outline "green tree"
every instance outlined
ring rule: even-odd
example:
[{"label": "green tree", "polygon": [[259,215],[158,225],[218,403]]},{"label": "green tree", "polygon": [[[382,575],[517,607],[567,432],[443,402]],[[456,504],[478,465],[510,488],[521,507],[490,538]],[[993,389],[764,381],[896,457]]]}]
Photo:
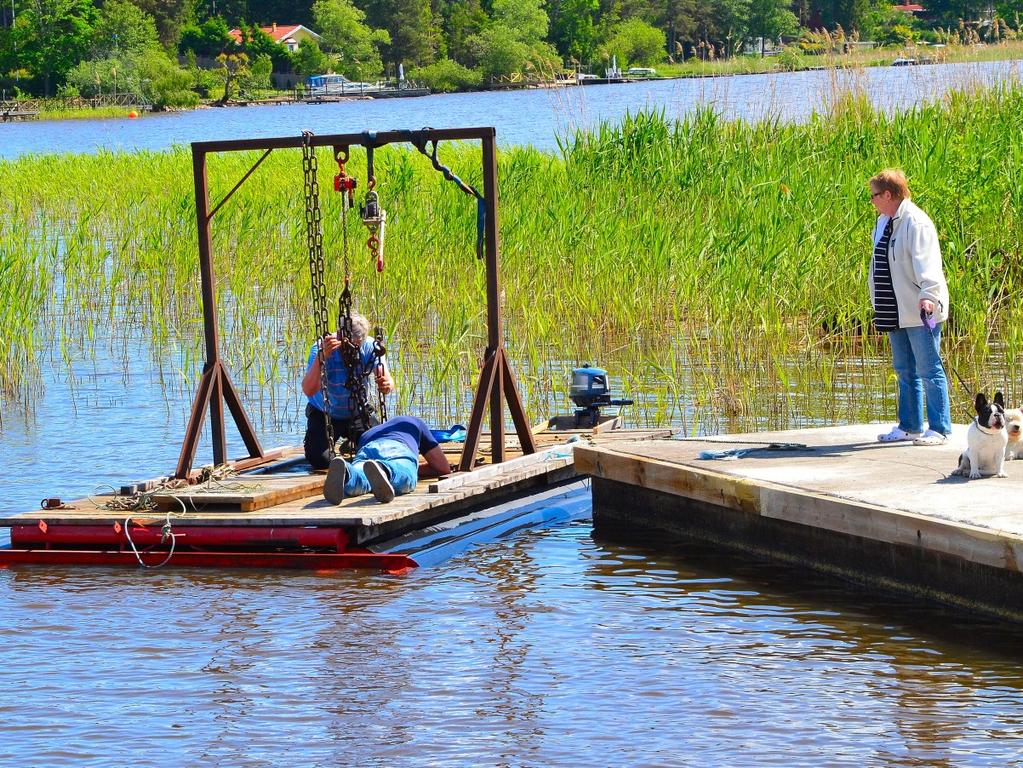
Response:
[{"label": "green tree", "polygon": [[443,35],[443,43],[441,47],[451,59],[460,62],[465,62],[471,60],[471,53],[468,42],[469,38],[480,33],[489,21],[489,17],[482,8],[479,0],[454,0],[456,1],[441,5],[441,12]]},{"label": "green tree", "polygon": [[120,58],[110,57],[81,62],[68,72],[62,92],[68,95],[76,95],[88,98],[99,96],[117,94],[142,94],[140,79],[137,72],[129,67]]},{"label": "green tree", "polygon": [[430,0],[368,0],[367,13],[373,24],[385,28],[389,35],[390,42],[385,48],[386,59],[395,66],[399,63],[421,67],[429,64],[436,58],[442,34]]},{"label": "green tree", "polygon": [[319,74],[326,72],[330,66],[330,59],[320,48],[316,41],[309,39],[302,39],[299,43],[299,47],[293,56],[293,65],[297,73],[305,76]]},{"label": "green tree", "polygon": [[599,0],[562,0],[551,4],[551,37],[562,57],[586,63],[591,60],[596,46],[596,32],[595,19],[599,9]]},{"label": "green tree", "polygon": [[648,66],[664,60],[666,37],[663,31],[639,19],[630,19],[620,23],[614,29],[612,35],[604,47],[606,59],[610,60],[612,56],[616,57],[620,67],[631,65],[639,65]]},{"label": "green tree", "polygon": [[441,59],[426,67],[414,70],[410,73],[410,77],[417,83],[429,88],[435,92],[450,92],[462,90],[468,90],[479,87],[482,82],[482,75],[480,71],[468,68],[448,59]]},{"label": "green tree", "polygon": [[152,105],[155,111],[169,108],[194,107],[198,102],[198,96],[192,88],[192,76],[176,64],[163,50],[152,48],[136,54],[133,58],[132,64],[138,72],[142,94]]},{"label": "green tree", "polygon": [[472,52],[472,58],[479,66],[484,76],[491,78],[506,76],[531,70],[541,71],[551,66],[552,53],[555,58],[557,53],[544,41],[548,30],[548,17],[538,0],[494,0],[492,21],[480,34],[472,36],[468,42]]},{"label": "green tree", "polygon": [[272,74],[274,66],[270,56],[266,54],[259,54],[254,58],[246,73],[239,80],[239,91],[246,95],[252,95],[259,91],[264,91],[272,87]]},{"label": "green tree", "polygon": [[194,10],[195,0],[132,0],[140,8],[154,18],[159,38],[162,45],[169,50],[176,50],[182,28],[194,19]]},{"label": "green tree", "polygon": [[685,50],[685,43],[692,47],[700,39],[701,25],[708,13],[701,9],[712,4],[708,3],[698,6],[695,0],[666,0],[665,13],[662,23],[667,38],[666,42],[669,55],[684,58]]},{"label": "green tree", "polygon": [[741,50],[748,38],[748,22],[750,15],[750,0],[717,0],[714,9],[713,21],[717,38],[723,50],[726,57],[733,57]]},{"label": "green tree", "polygon": [[157,47],[159,43],[155,22],[153,17],[128,0],[107,0],[100,10],[94,32],[94,41],[93,54],[95,58],[132,54]]},{"label": "green tree", "polygon": [[390,42],[388,31],[370,28],[365,22],[365,14],[348,0],[316,0],[312,9],[323,45],[339,62],[338,70],[349,78],[360,80],[379,75],[382,70],[380,48]]},{"label": "green tree", "polygon": [[222,53],[217,58],[218,67],[215,71],[222,80],[224,88],[222,96],[217,102],[222,105],[226,105],[231,99],[234,85],[249,74],[248,57],[245,53]]},{"label": "green tree", "polygon": [[15,53],[15,68],[26,70],[31,78],[37,81],[43,94],[50,95],[54,87],[63,83],[65,76],[77,63],[85,58],[92,44],[97,11],[90,0],[26,0],[18,14],[11,35],[11,43]]},{"label": "green tree", "polygon": [[530,47],[517,38],[516,34],[506,26],[494,23],[478,35],[472,37],[469,42],[473,57],[485,78],[505,77],[524,70],[531,54]]},{"label": "green tree", "polygon": [[539,0],[494,0],[492,8],[492,18],[495,24],[503,25],[511,31],[516,39],[531,46],[544,40],[548,37],[549,19]]},{"label": "green tree", "polygon": [[192,81],[191,75],[176,65],[159,46],[152,46],[146,49],[121,56],[81,62],[68,73],[64,93],[90,97],[117,94],[132,94],[149,102],[155,110],[177,107],[195,106],[199,96],[191,89]]},{"label": "green tree", "polygon": [[198,55],[214,57],[237,46],[236,42],[230,34],[227,24],[222,18],[211,18],[198,25],[187,25],[182,28],[179,44],[179,50],[183,53],[192,52]]},{"label": "green tree", "polygon": [[799,25],[796,16],[789,8],[789,0],[750,0],[748,21],[746,27],[746,31],[749,38],[761,38],[761,55],[764,54],[767,39],[775,40],[783,35],[793,35],[798,31]]}]

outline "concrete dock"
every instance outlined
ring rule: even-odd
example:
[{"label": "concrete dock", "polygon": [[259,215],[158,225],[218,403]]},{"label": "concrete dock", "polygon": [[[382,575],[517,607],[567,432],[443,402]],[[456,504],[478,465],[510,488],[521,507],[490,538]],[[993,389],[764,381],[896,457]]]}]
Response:
[{"label": "concrete dock", "polygon": [[[594,527],[598,534],[645,544],[669,542],[672,537],[693,537],[808,567],[880,589],[910,593],[951,606],[1023,621],[1023,461],[1006,462],[1007,478],[965,479],[951,475],[966,444],[966,426],[956,425],[947,445],[933,447],[876,443],[876,437],[891,425],[860,424],[840,427],[715,436],[696,440],[662,440],[575,447],[575,470],[592,477]],[[700,458],[704,451],[749,451],[734,458]]]}]

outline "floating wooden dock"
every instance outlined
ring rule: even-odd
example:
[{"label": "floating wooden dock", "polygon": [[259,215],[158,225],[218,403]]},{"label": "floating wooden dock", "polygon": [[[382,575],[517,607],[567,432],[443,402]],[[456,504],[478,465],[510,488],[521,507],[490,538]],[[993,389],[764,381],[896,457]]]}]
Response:
[{"label": "floating wooden dock", "polygon": [[[596,533],[646,544],[669,541],[672,536],[695,538],[813,568],[870,586],[913,594],[959,608],[1023,621],[1023,503],[1020,496],[1023,461],[1005,463],[1008,478],[968,479],[950,476],[966,443],[966,427],[957,425],[947,445],[935,447],[876,443],[876,436],[891,425],[863,424],[839,427],[717,436],[699,440],[626,441],[575,447],[576,471],[592,476],[593,515]],[[732,460],[699,458],[702,451],[751,451]],[[790,449],[767,449],[771,442]],[[803,444],[802,450],[780,444]]]},{"label": "floating wooden dock", "polygon": [[[369,494],[344,500],[340,505],[332,505],[321,497],[325,472],[293,471],[302,449],[287,449],[283,458],[237,475],[188,485],[155,489],[149,498],[155,506],[134,510],[125,508],[126,496],[109,494],[71,501],[56,509],[29,511],[0,517],[0,527],[11,528],[12,548],[0,551],[0,566],[21,562],[45,562],[135,565],[140,561],[134,549],[145,550],[147,564],[161,561],[170,549],[164,527],[175,533],[178,549],[167,564],[224,567],[281,567],[327,569],[365,566],[395,571],[415,566],[414,557],[393,556],[372,549],[374,545],[439,522],[578,479],[570,440],[600,445],[627,439],[631,443],[670,436],[672,430],[570,430],[536,434],[538,452],[519,456],[517,439],[506,439],[509,460],[439,479],[420,481],[415,491],[382,505]],[[213,547],[222,548],[225,541],[234,552],[210,552]],[[454,458],[462,445],[450,444]]]}]

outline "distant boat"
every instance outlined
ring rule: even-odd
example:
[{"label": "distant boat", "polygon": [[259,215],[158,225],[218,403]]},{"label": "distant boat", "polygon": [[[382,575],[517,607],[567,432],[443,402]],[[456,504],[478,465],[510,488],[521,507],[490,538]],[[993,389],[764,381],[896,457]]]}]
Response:
[{"label": "distant boat", "polygon": [[310,91],[320,95],[326,95],[365,94],[384,90],[385,86],[379,83],[371,83],[352,81],[342,75],[336,74],[327,74],[325,75],[314,75],[307,78],[306,85]]},{"label": "distant boat", "polygon": [[915,65],[919,63],[916,58],[897,58],[892,62],[892,66],[908,66]]}]

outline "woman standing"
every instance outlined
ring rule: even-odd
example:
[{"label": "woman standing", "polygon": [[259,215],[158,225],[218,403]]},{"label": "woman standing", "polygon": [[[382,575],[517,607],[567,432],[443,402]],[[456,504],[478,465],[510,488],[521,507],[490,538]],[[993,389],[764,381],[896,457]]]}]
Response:
[{"label": "woman standing", "polygon": [[[911,201],[906,177],[902,171],[887,169],[870,178],[870,200],[879,214],[873,235],[874,251],[870,271],[870,288],[877,329],[888,333],[892,351],[893,364],[898,380],[898,424],[887,433],[877,436],[880,442],[912,441],[915,445],[941,445],[951,432],[951,416],[947,380],[940,354],[941,331],[949,311],[948,287],[943,271],[936,228],[930,218]],[[928,429],[923,428],[925,402]]]}]

